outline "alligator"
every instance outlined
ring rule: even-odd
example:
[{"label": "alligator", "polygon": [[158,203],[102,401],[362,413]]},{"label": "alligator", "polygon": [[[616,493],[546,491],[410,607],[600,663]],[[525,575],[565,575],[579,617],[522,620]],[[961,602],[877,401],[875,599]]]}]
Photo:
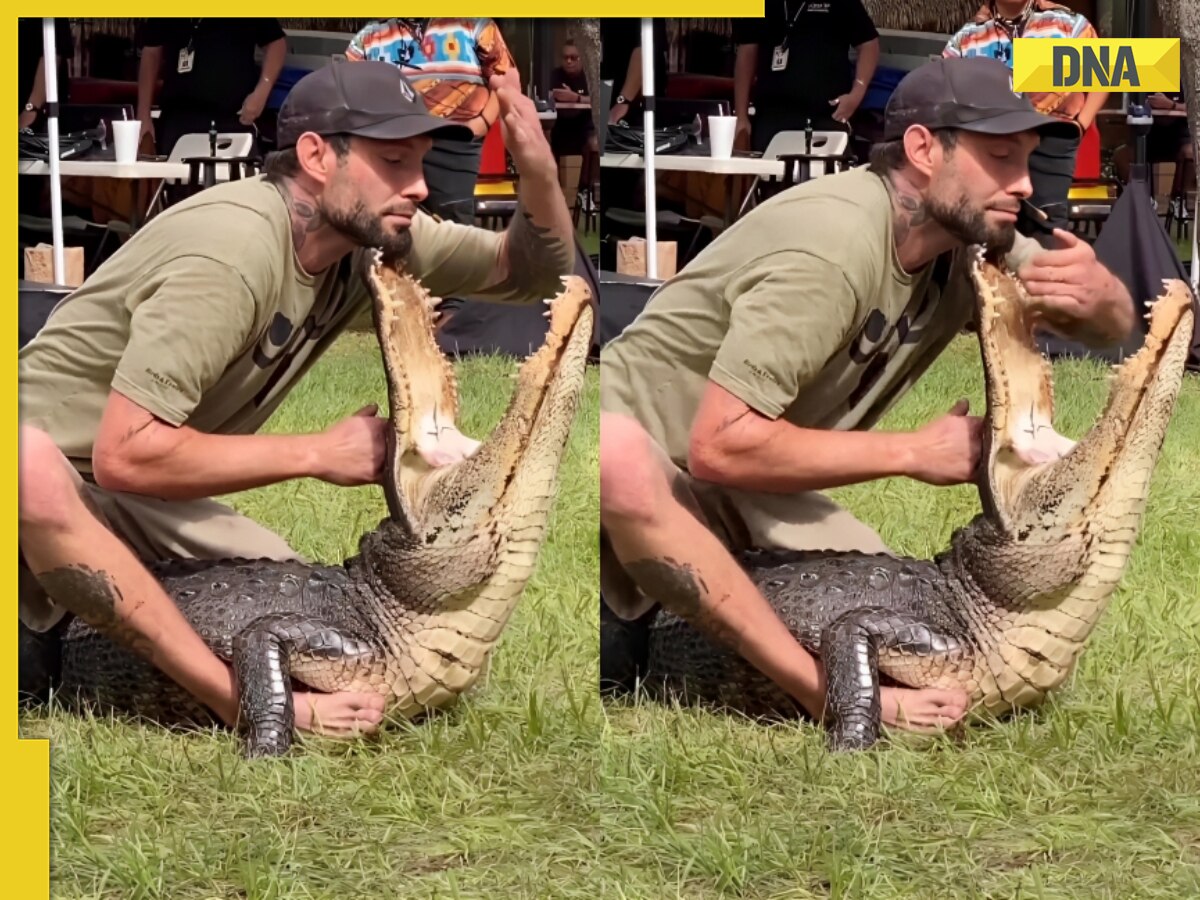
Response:
[{"label": "alligator", "polygon": [[[550,301],[545,342],[520,365],[510,405],[487,439],[460,462],[434,468],[419,453],[455,423],[460,404],[454,370],[434,341],[435,300],[409,273],[377,256],[365,275],[372,298],[372,315],[384,362],[390,413],[383,491],[389,515],[359,539],[358,552],[338,566],[254,559],[163,560],[149,568],[209,647],[234,670],[239,691],[241,751],[247,759],[284,755],[293,744],[293,684],[316,690],[379,693],[386,697],[385,715],[414,720],[448,706],[477,682],[532,574],[548,526],[560,465],[580,400],[593,328],[594,308],[584,280],[565,276],[563,290]],[[65,631],[58,698],[69,707],[112,710],[172,725],[220,725],[214,714],[141,657],[76,618]]]},{"label": "alligator", "polygon": [[[1053,367],[1037,349],[1033,335],[1036,323],[1023,287],[1011,272],[976,252],[970,264],[977,304],[975,328],[982,353],[986,403],[981,463],[975,480],[981,512],[953,533],[947,549],[929,559],[855,552],[750,549],[736,558],[799,643],[819,658],[826,672],[825,739],[833,751],[868,749],[881,739],[880,684],[965,690],[973,719],[989,714],[998,719],[1020,708],[1034,707],[1067,679],[1119,583],[1138,534],[1151,479],[1181,383],[1193,325],[1193,298],[1184,281],[1164,281],[1164,291],[1150,306],[1148,331],[1141,349],[1115,369],[1107,405],[1089,432],[1077,444],[1053,430]],[[602,646],[614,662],[602,665],[602,677],[610,687],[635,687],[654,700],[733,709],[755,718],[777,719],[806,716],[801,706],[726,645],[658,605],[635,624],[602,615]]]}]

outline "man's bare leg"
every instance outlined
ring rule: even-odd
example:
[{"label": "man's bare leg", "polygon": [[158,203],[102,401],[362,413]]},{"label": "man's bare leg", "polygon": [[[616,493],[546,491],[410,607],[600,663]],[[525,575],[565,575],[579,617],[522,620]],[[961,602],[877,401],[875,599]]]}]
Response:
[{"label": "man's bare leg", "polygon": [[[824,718],[825,678],[821,665],[797,641],[718,538],[673,496],[669,479],[652,450],[649,437],[636,421],[616,414],[601,413],[601,519],[613,549],[632,579],[649,595],[692,624],[728,645],[805,707],[816,719]],[[963,717],[967,700],[964,692],[933,689],[918,690],[884,687],[881,698],[883,718],[886,724],[916,731],[933,731],[953,724]]]},{"label": "man's bare leg", "polygon": [[[19,444],[19,541],[28,567],[53,599],[114,640],[121,642],[160,669],[232,727],[238,720],[237,690],[231,668],[211,652],[158,583],[125,544],[92,514],[67,470],[69,464],[47,434],[37,429],[22,425]],[[297,693],[295,699],[296,728],[336,737],[375,731],[382,719],[383,697],[345,692],[332,694]]]}]

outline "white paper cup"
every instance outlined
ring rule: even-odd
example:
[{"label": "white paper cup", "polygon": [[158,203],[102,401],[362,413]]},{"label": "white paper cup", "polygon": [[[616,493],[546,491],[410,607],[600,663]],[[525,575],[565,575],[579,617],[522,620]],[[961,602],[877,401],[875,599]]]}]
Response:
[{"label": "white paper cup", "polygon": [[141,126],[140,120],[114,120],[112,123],[115,157],[117,164],[131,164],[136,162]]},{"label": "white paper cup", "polygon": [[737,120],[735,116],[710,116],[708,118],[709,130],[710,152],[711,158],[727,159],[731,157],[733,148]]}]

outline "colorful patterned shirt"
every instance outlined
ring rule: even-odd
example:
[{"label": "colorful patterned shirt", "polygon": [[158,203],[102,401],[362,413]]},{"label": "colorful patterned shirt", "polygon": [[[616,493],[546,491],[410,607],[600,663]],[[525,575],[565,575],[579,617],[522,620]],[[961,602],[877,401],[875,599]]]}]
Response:
[{"label": "colorful patterned shirt", "polygon": [[[973,20],[952,36],[943,51],[943,56],[980,56],[999,59],[1012,68],[1013,38],[1095,39],[1099,35],[1086,17],[1050,0],[1034,0],[1022,15],[1008,22],[994,15],[988,2],[982,6]],[[1073,121],[1083,109],[1088,95],[1084,93],[1031,92],[1027,96],[1038,111]]]},{"label": "colorful patterned shirt", "polygon": [[454,18],[412,19],[393,18],[370,24],[355,35],[345,54],[349,61],[378,60],[398,65],[417,91],[423,95],[432,114],[468,124],[483,118],[484,131],[496,117],[498,105],[492,101],[488,81],[492,75],[503,73],[516,64],[497,26],[491,19]]}]

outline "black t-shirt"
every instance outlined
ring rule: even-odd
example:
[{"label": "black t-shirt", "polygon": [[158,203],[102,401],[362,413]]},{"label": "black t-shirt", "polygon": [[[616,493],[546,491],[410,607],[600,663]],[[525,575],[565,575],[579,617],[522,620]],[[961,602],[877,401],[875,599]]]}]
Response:
[{"label": "black t-shirt", "polygon": [[[22,111],[33,87],[44,49],[43,22],[42,18],[18,18],[18,110]],[[55,37],[55,52],[59,59],[57,86],[57,99],[61,104],[68,95],[68,73],[67,62],[73,55],[73,41],[70,29],[70,20],[66,18],[56,18],[54,27]]]},{"label": "black t-shirt", "polygon": [[[163,87],[158,99],[166,114],[172,106],[205,109],[231,114],[239,109],[243,100],[257,85],[261,69],[254,59],[255,49],[286,36],[275,18],[242,18],[206,19],[151,19],[142,27],[141,46],[161,46],[163,54],[162,71]],[[181,51],[191,46],[191,71],[179,73]]]},{"label": "black t-shirt", "polygon": [[[800,0],[765,0],[764,18],[732,20],[734,44],[758,44],[757,79],[750,95],[757,109],[785,107],[827,115],[832,109],[828,102],[851,89],[854,76],[848,57],[849,49],[878,37],[878,32],[860,0],[825,0],[819,3]],[[787,54],[786,69],[773,71],[775,50],[786,41]]]},{"label": "black t-shirt", "polygon": [[[601,50],[600,79],[613,81],[612,96],[614,104],[623,87],[631,56],[641,45],[641,20],[635,18],[601,19]],[[654,93],[656,97],[665,96],[666,81],[668,76],[668,42],[665,18],[655,18],[652,25],[654,46]]]}]

